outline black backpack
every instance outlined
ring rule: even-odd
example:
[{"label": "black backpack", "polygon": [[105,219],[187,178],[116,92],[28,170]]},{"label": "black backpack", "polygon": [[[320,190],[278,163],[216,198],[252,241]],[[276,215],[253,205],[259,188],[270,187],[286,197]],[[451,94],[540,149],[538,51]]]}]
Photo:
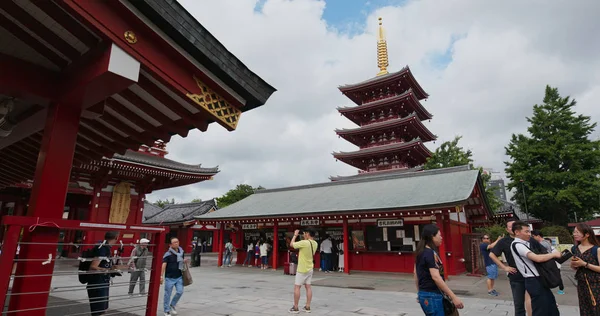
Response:
[{"label": "black backpack", "polygon": [[80,284],[86,284],[90,281],[91,275],[87,273],[89,270],[94,257],[96,256],[96,252],[97,246],[84,250],[81,255],[79,264],[78,269],[78,276]]},{"label": "black backpack", "polygon": [[[539,262],[534,262],[534,266],[535,266],[538,272],[540,281],[544,287],[551,289],[558,287],[563,283],[561,277],[560,270],[555,259],[552,259],[545,262],[537,263]],[[540,245],[538,248],[536,244],[532,244],[532,249],[523,243],[520,243],[536,254],[544,254],[548,253],[544,247]],[[524,264],[527,269],[532,270],[518,253],[516,249],[516,245],[514,242],[511,246],[514,252],[521,260]]]}]

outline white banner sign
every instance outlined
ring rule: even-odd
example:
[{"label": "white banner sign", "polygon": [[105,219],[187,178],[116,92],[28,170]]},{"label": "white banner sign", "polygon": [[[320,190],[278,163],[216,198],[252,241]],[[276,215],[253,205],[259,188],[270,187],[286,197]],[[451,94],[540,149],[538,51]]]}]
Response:
[{"label": "white banner sign", "polygon": [[301,220],[301,226],[318,226],[320,223],[319,219],[305,219]]},{"label": "white banner sign", "polygon": [[256,224],[242,224],[242,229],[244,230],[248,230],[257,229],[258,227],[258,225]]},{"label": "white banner sign", "polygon": [[377,221],[377,226],[380,227],[389,227],[404,226],[403,224],[403,220],[401,219],[380,219],[378,220]]}]

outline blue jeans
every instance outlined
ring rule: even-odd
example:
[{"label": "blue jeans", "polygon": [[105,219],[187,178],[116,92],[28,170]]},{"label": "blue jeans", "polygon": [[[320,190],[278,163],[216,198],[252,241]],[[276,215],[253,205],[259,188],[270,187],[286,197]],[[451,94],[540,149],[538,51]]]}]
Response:
[{"label": "blue jeans", "polygon": [[[164,306],[164,312],[169,314],[171,306],[176,306],[184,291],[183,286],[183,279],[184,278],[180,277],[175,279],[173,278],[165,278]],[[175,285],[176,293],[172,300],[171,299],[172,290]]]},{"label": "blue jeans", "polygon": [[95,282],[91,282],[86,285],[87,290],[90,304],[91,315],[101,315],[107,311],[109,304],[109,280],[104,283],[100,279],[101,276],[97,276],[98,280]]},{"label": "blue jeans", "polygon": [[418,300],[425,315],[430,316],[445,316],[443,305],[443,298],[442,294],[433,292],[419,291],[418,294]]},{"label": "blue jeans", "polygon": [[252,264],[252,260],[254,256],[254,252],[253,251],[249,251],[248,250],[247,255],[243,263],[243,265],[250,265]]},{"label": "blue jeans", "polygon": [[232,252],[228,252],[230,253],[225,253],[224,257],[223,258],[223,265],[230,265],[232,260]]},{"label": "blue jeans", "polygon": [[324,253],[324,267],[321,269],[324,271],[331,271],[332,269],[332,253]]},{"label": "blue jeans", "polygon": [[510,284],[513,298],[514,306],[514,316],[526,316],[525,301],[525,282],[523,279],[518,281],[510,281]]}]

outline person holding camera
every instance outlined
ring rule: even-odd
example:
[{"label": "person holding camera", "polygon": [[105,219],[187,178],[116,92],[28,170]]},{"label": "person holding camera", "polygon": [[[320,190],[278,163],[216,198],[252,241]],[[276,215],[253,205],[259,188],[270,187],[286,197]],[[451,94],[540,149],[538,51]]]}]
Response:
[{"label": "person holding camera", "polygon": [[90,304],[91,316],[104,315],[109,305],[109,290],[111,274],[117,275],[121,274],[117,272],[109,273],[119,266],[113,266],[111,258],[111,247],[116,243],[119,236],[117,232],[110,231],[105,233],[104,241],[97,246],[94,246],[94,257],[89,268],[90,274],[87,278],[87,290]]},{"label": "person holding camera", "polygon": [[300,233],[300,230],[295,230],[294,235],[290,243],[290,246],[299,250],[298,261],[298,265],[295,278],[294,295],[294,304],[288,313],[299,314],[299,307],[298,307],[300,296],[300,291],[303,284],[306,289],[307,300],[303,310],[309,314],[311,311],[311,307],[312,293],[311,282],[313,274],[314,262],[314,256],[318,248],[317,249],[318,244],[314,239],[316,232],[310,228],[303,231],[303,240],[299,241],[296,241]]}]

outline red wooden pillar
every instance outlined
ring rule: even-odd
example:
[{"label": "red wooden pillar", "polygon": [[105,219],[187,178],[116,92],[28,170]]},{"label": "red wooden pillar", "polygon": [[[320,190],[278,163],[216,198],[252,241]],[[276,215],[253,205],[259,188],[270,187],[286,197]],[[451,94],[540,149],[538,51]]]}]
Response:
[{"label": "red wooden pillar", "polygon": [[[75,148],[81,112],[80,104],[65,102],[51,104],[48,109],[48,113],[37,163],[33,186],[29,203],[28,216],[62,219]],[[34,242],[38,244],[29,244],[21,247],[20,256],[24,261],[18,264],[16,275],[48,275],[41,277],[29,278],[25,277],[15,278],[12,293],[38,293],[40,294],[20,295],[11,296],[9,310],[34,309],[24,312],[14,313],[13,315],[28,315],[32,316],[45,315],[45,309],[35,309],[45,307],[47,304],[54,266],[54,261],[46,265],[41,265],[38,260],[30,261],[25,260],[46,258],[50,255],[54,258],[56,254],[59,230],[51,227],[37,227],[31,234],[27,230],[22,239],[26,242]],[[49,243],[54,245],[42,244]]]},{"label": "red wooden pillar", "polygon": [[349,249],[350,237],[349,239],[348,220],[344,218],[343,223],[343,240],[344,250],[343,248],[344,254],[344,273],[349,274],[350,272],[349,262],[349,258],[350,254]]},{"label": "red wooden pillar", "polygon": [[223,262],[223,258],[224,238],[224,228],[225,224],[223,223],[219,223],[219,236],[217,242],[218,259],[218,267],[221,267]]},{"label": "red wooden pillar", "polygon": [[[447,261],[446,248],[445,244],[450,242],[449,239],[446,239],[445,230],[444,218],[442,214],[437,214],[436,217],[436,223],[439,229],[440,229],[440,233],[443,239],[441,246],[439,248],[439,255],[441,258],[444,267],[448,268]],[[446,280],[448,280],[448,273],[446,269]]]},{"label": "red wooden pillar", "polygon": [[[98,208],[102,187],[101,181],[97,181],[94,183],[93,194],[89,206],[88,215],[86,220],[89,222],[96,223],[98,220]],[[86,231],[84,241],[83,239],[83,244],[92,244],[96,242],[95,235],[93,231]],[[84,247],[86,246],[81,246]]]},{"label": "red wooden pillar", "polygon": [[24,216],[25,214],[25,207],[23,199],[24,198],[18,197],[15,201],[13,214],[16,216]]},{"label": "red wooden pillar", "polygon": [[277,270],[278,260],[278,240],[279,242],[278,233],[278,222],[276,221],[274,222],[273,239],[273,252],[272,250],[273,258],[273,265],[272,263],[273,270]]}]

